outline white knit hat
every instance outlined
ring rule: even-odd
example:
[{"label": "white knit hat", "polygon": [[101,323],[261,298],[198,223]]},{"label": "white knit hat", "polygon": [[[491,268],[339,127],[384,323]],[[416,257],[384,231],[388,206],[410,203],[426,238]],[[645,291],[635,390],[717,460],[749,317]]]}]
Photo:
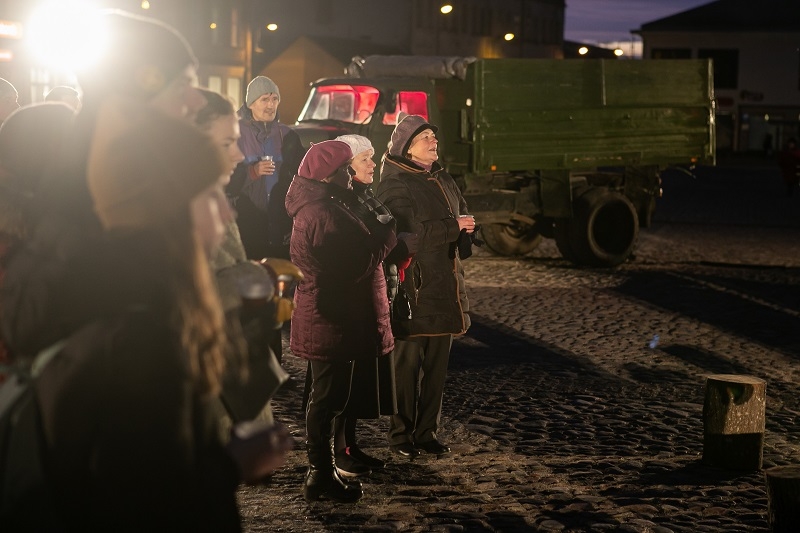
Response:
[{"label": "white knit hat", "polygon": [[350,147],[353,158],[365,151],[371,150],[374,154],[374,149],[369,139],[364,136],[353,134],[337,136],[335,140],[346,143]]}]

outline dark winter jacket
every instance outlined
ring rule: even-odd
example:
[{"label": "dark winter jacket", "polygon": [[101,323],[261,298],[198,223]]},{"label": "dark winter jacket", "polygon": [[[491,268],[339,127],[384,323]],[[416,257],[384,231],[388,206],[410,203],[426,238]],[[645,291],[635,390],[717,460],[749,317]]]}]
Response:
[{"label": "dark winter jacket", "polygon": [[[228,195],[235,198],[245,194],[257,208],[268,213],[268,240],[272,248],[280,248],[291,231],[292,222],[285,209],[285,195],[305,153],[305,149],[298,135],[288,126],[279,122],[277,117],[271,124],[254,120],[250,109],[243,105],[238,111],[241,136],[238,143],[245,158],[237,167],[227,188]],[[275,173],[268,176],[253,176],[252,165],[265,155],[272,155],[276,168]]]},{"label": "dark winter jacket", "polygon": [[403,284],[410,301],[412,318],[405,333],[412,335],[464,334],[470,325],[468,300],[466,293],[463,270],[457,249],[457,243],[460,233],[456,217],[468,214],[466,203],[454,180],[435,162],[430,172],[404,158],[386,155],[376,195],[378,199],[386,205],[397,220],[397,232],[416,233],[419,237],[418,249],[407,269]]},{"label": "dark winter jacket", "polygon": [[[173,326],[169,292],[164,279],[165,251],[152,245],[152,236],[142,234],[109,241],[72,264],[70,281],[60,294],[85,321],[41,375],[37,385],[47,449],[45,460],[57,505],[70,530],[143,530],[240,531],[235,495],[239,477],[237,467],[220,442],[216,418],[210,408],[211,397],[198,392],[189,374],[188,361],[180,346],[180,334]],[[131,261],[146,256],[146,261]]]},{"label": "dark winter jacket", "polygon": [[376,357],[390,352],[394,345],[390,324],[385,280],[381,263],[396,243],[393,224],[382,224],[377,219],[361,221],[354,211],[360,205],[354,191],[296,175],[287,195],[286,206],[294,221],[290,247],[292,262],[299,267],[305,276],[296,289],[291,332],[291,351],[303,359],[334,362]]}]

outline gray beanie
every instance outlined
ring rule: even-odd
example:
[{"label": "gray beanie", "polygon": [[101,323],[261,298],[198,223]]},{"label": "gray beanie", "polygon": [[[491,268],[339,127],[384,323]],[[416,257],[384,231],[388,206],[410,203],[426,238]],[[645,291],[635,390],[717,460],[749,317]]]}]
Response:
[{"label": "gray beanie", "polygon": [[353,158],[365,151],[372,150],[374,153],[374,148],[369,139],[363,136],[354,134],[348,134],[336,137],[334,140],[340,141],[346,143],[351,148]]},{"label": "gray beanie", "polygon": [[247,86],[245,102],[248,107],[260,97],[265,94],[273,93],[277,95],[280,101],[280,94],[278,86],[269,78],[264,76],[257,76]]},{"label": "gray beanie", "polygon": [[392,133],[389,148],[389,155],[400,157],[405,157],[408,149],[414,137],[426,129],[431,129],[435,134],[439,128],[430,124],[421,116],[417,115],[408,115],[399,122]]}]

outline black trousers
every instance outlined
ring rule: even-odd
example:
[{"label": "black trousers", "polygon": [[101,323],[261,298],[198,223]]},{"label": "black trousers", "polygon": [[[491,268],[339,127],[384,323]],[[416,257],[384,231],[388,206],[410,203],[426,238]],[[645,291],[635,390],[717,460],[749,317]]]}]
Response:
[{"label": "black trousers", "polygon": [[388,441],[390,445],[405,443],[422,443],[434,440],[440,423],[443,395],[453,335],[444,335],[395,339],[394,359],[398,413],[390,418]]},{"label": "black trousers", "polygon": [[318,469],[333,469],[333,458],[331,446],[331,441],[334,431],[333,423],[335,418],[345,410],[349,398],[353,371],[353,362],[335,363],[312,361],[310,365],[312,376],[311,389],[306,411],[306,430],[307,436],[306,445],[309,464]]}]

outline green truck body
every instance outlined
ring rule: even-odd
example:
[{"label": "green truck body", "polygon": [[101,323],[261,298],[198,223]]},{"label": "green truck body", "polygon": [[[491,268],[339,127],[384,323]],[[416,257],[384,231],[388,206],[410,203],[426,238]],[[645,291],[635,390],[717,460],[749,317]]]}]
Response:
[{"label": "green truck body", "polygon": [[491,250],[501,255],[520,255],[532,251],[543,238],[554,238],[563,256],[577,264],[614,267],[627,259],[634,249],[640,226],[648,227],[660,189],[660,172],[671,166],[711,165],[715,162],[713,78],[710,60],[654,60],[650,61],[438,58],[371,56],[348,67],[349,77],[315,81],[306,105],[295,127],[306,145],[349,132],[369,136],[380,159],[400,111],[425,115],[438,128],[440,163],[460,182],[471,213],[480,222],[484,239]]}]

